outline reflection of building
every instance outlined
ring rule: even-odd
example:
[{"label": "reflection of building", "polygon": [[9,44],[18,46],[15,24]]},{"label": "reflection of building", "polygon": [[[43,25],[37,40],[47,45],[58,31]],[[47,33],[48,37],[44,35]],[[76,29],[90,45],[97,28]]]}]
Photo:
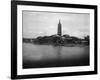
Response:
[{"label": "reflection of building", "polygon": [[62,32],[60,20],[59,21],[58,26],[58,31],[57,33],[60,37],[62,34]]}]

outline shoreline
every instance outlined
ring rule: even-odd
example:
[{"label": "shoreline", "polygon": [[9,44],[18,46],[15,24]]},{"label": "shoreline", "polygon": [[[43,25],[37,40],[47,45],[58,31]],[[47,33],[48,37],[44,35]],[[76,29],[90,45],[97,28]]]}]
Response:
[{"label": "shoreline", "polygon": [[[89,47],[89,45],[81,44],[67,43],[69,44],[54,44],[44,43],[40,44],[34,43],[29,43],[29,44],[42,45],[47,45],[58,46],[71,47]],[[24,42],[22,43],[26,43],[26,44],[28,43]]]}]

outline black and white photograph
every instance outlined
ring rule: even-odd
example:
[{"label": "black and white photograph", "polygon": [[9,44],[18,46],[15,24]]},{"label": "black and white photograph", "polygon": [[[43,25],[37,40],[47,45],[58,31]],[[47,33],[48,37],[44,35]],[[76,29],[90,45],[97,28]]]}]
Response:
[{"label": "black and white photograph", "polygon": [[89,57],[90,53],[89,52],[90,46],[89,41],[90,43],[90,14],[82,13],[70,13],[64,12],[66,13],[54,12],[45,12],[27,11],[22,11],[22,23],[23,21],[22,25],[23,25],[22,29],[23,47],[22,53],[23,59],[23,68],[38,68],[51,67],[74,66],[85,66],[90,64],[89,61]]},{"label": "black and white photograph", "polygon": [[12,35],[12,41],[11,64],[11,75],[12,79],[31,78],[50,77],[65,76],[80,75],[97,74],[97,6],[95,5],[86,5],[72,4],[52,3],[41,2],[21,1],[12,1],[11,11],[12,15],[11,20],[12,18],[12,23],[11,27]]}]

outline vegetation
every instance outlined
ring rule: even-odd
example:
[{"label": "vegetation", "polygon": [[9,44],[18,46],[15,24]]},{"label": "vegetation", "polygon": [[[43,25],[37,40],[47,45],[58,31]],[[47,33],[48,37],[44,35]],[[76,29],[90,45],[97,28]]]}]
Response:
[{"label": "vegetation", "polygon": [[31,39],[27,38],[23,38],[23,42],[30,43],[39,44],[43,45],[41,44],[49,44],[53,45],[58,46],[58,45],[63,46],[71,44],[75,44],[73,45],[78,44],[90,45],[89,44],[89,36],[88,35],[84,37],[84,39],[79,38],[74,36],[65,35],[61,36],[55,35],[51,35],[53,36],[40,36],[34,39],[29,38]]}]

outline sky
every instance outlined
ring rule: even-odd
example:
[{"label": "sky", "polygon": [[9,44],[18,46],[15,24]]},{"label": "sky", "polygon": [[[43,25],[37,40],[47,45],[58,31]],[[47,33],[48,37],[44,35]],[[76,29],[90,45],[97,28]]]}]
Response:
[{"label": "sky", "polygon": [[62,35],[67,34],[71,36],[75,36],[81,38],[82,38],[87,35],[89,35],[90,29],[90,14],[84,13],[69,13],[65,12],[67,13],[55,12],[46,12],[30,11],[23,11],[22,14],[22,23],[23,29],[22,27],[23,33],[23,37],[26,38],[35,38],[39,36],[48,36],[57,34],[57,29],[59,21],[59,19],[62,25]]}]

